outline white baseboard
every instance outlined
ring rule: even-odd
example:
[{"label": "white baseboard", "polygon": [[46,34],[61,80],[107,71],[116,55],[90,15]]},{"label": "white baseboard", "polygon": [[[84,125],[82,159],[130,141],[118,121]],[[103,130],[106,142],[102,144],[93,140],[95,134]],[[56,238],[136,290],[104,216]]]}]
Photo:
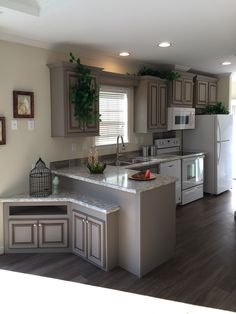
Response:
[{"label": "white baseboard", "polygon": [[0,255],[4,254],[4,247],[0,247]]}]

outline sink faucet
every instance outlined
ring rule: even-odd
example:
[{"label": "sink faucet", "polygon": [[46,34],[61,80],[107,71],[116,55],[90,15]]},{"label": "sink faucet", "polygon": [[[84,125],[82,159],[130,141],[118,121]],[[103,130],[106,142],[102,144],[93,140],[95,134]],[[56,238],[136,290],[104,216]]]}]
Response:
[{"label": "sink faucet", "polygon": [[119,139],[121,139],[122,145],[122,150],[125,150],[125,146],[124,142],[123,137],[122,135],[118,135],[117,138],[116,153],[116,164],[117,166],[120,165],[119,157],[121,156],[120,148],[119,143]]}]

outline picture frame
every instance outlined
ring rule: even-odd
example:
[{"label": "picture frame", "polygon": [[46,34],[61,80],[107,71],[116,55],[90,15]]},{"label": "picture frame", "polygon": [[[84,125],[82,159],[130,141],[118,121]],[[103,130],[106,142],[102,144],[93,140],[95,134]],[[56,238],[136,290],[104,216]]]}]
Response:
[{"label": "picture frame", "polygon": [[16,118],[27,118],[29,119],[34,118],[34,94],[33,92],[21,91],[13,91],[13,117]]},{"label": "picture frame", "polygon": [[0,116],[0,145],[5,145],[6,143],[6,126],[5,117]]}]

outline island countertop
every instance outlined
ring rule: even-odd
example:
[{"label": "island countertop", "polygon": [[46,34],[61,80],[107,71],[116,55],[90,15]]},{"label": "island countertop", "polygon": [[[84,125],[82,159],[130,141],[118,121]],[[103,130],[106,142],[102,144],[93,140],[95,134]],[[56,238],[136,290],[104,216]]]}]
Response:
[{"label": "island countertop", "polygon": [[70,178],[111,188],[120,190],[131,193],[137,194],[143,192],[147,190],[151,190],[175,182],[176,180],[174,177],[164,176],[158,174],[156,179],[148,181],[136,181],[129,179],[129,175],[138,172],[133,170],[122,167],[112,166],[107,166],[103,174],[90,174],[88,170],[84,165],[79,167],[72,167],[64,168],[52,171],[53,174]]}]

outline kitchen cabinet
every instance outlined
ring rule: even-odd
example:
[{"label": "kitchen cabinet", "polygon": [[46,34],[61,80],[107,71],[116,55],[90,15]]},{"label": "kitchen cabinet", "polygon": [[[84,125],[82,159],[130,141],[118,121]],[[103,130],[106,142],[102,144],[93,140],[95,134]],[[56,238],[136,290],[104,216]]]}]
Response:
[{"label": "kitchen cabinet", "polygon": [[38,252],[43,251],[47,252],[49,249],[61,251],[65,251],[69,250],[70,239],[69,234],[69,216],[67,204],[38,204],[36,203],[32,204],[14,203],[5,206],[4,214],[5,220],[5,245],[7,253],[16,252]]},{"label": "kitchen cabinet", "polygon": [[216,104],[217,100],[217,80],[216,78],[199,75],[197,75],[194,80],[194,104],[195,108],[200,108],[204,109],[207,105],[212,105]]},{"label": "kitchen cabinet", "polygon": [[[74,117],[74,113],[70,92],[72,86],[74,86],[77,80],[77,74],[75,70],[75,64],[71,63],[61,62],[60,63],[50,64],[48,66],[50,70],[51,103],[51,135],[54,137],[64,137],[81,136],[83,135],[88,136],[92,136],[99,135],[99,123],[90,123],[80,124]],[[89,67],[91,70],[91,74],[93,78],[93,84],[99,84],[99,76],[102,69],[101,68]],[[99,112],[99,102],[97,101],[94,105],[93,111],[97,113]]]},{"label": "kitchen cabinet", "polygon": [[73,230],[72,245],[74,253],[75,253],[85,258],[99,266],[103,267],[105,266],[104,261],[104,236],[105,238],[104,229],[104,222],[99,220],[75,211],[73,211]]},{"label": "kitchen cabinet", "polygon": [[178,79],[170,82],[168,88],[168,100],[169,106],[193,107],[193,79],[195,75],[191,73],[186,72],[179,72],[180,76]]},{"label": "kitchen cabinet", "polygon": [[53,219],[45,220],[21,220],[9,220],[9,248],[13,249],[42,248],[63,248],[68,246],[68,235],[67,237],[68,229],[68,221],[64,219],[59,219],[51,220]]},{"label": "kitchen cabinet", "polygon": [[110,213],[109,215],[104,215],[103,213],[92,210],[80,205],[74,204],[72,206],[72,252],[82,257],[100,267],[107,270],[111,269],[117,265],[118,243],[118,219],[117,212]]},{"label": "kitchen cabinet", "polygon": [[140,80],[139,86],[135,90],[135,132],[140,133],[144,133],[166,129],[167,125],[167,82],[164,80],[150,76],[142,76]]}]

